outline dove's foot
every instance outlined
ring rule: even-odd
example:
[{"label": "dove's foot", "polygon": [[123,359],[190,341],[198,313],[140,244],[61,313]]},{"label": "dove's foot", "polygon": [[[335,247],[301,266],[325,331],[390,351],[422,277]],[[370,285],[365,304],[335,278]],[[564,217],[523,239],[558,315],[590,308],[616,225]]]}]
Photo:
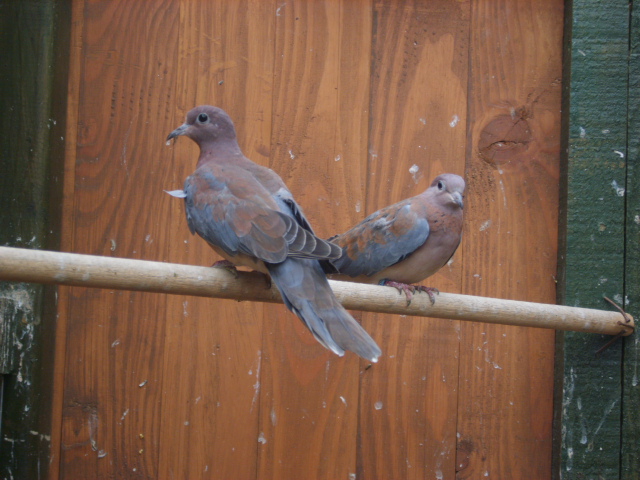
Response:
[{"label": "dove's foot", "polygon": [[216,262],[210,267],[213,268],[220,268],[226,270],[230,273],[237,279],[238,277],[238,271],[235,265],[231,262],[227,260],[221,260]]},{"label": "dove's foot", "polygon": [[428,294],[432,305],[435,303],[435,294],[439,294],[439,290],[435,288],[431,287],[419,286],[421,285],[416,286],[400,282],[398,282],[386,279],[383,279],[380,283],[380,285],[390,286],[396,288],[400,294],[401,293],[404,292],[406,296],[407,300],[407,306],[410,305],[414,295],[416,291],[420,292],[424,292]]},{"label": "dove's foot", "polygon": [[389,286],[396,288],[400,294],[403,292],[405,293],[407,301],[407,307],[411,304],[412,299],[416,289],[413,285],[407,284],[386,279],[384,279],[378,283],[380,283],[380,285]]},{"label": "dove's foot", "polygon": [[433,287],[429,287],[417,285],[415,288],[417,291],[421,291],[426,293],[429,295],[430,299],[432,305],[435,304],[435,295],[440,293],[438,289]]}]

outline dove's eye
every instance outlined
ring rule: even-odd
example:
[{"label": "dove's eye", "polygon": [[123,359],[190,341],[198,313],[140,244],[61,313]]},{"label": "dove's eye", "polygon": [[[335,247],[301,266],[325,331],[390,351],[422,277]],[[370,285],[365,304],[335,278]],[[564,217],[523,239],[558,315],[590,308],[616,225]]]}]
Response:
[{"label": "dove's eye", "polygon": [[197,119],[199,123],[206,123],[209,119],[208,115],[206,113],[202,113],[198,115]]},{"label": "dove's eye", "polygon": [[442,181],[438,181],[438,182],[437,186],[438,190],[443,190],[444,188],[444,183]]}]

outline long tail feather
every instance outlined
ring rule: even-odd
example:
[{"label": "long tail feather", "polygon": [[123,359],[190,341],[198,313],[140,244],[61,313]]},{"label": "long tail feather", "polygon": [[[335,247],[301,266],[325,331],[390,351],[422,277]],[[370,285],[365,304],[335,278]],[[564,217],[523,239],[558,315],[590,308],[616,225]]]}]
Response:
[{"label": "long tail feather", "polygon": [[318,261],[310,259],[289,258],[284,262],[277,264],[266,264],[271,276],[281,293],[286,306],[302,320],[317,340],[324,346],[338,355],[342,356],[345,350],[349,350],[370,361],[376,362],[381,354],[380,348],[364,329],[340,304],[333,293]]}]

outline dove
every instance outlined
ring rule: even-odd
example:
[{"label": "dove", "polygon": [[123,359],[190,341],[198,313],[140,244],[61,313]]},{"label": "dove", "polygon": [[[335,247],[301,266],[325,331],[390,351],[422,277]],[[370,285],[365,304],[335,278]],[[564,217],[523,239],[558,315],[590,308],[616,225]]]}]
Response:
[{"label": "dove", "polygon": [[316,236],[302,210],[281,178],[271,169],[258,165],[244,156],[238,144],[234,125],[228,114],[220,108],[206,105],[197,107],[187,113],[186,122],[168,135],[167,142],[180,136],[186,136],[198,144],[200,152],[195,172],[186,179],[183,191],[166,192],[175,196],[184,198],[188,225],[191,233],[199,235],[220,255],[235,266],[245,266],[269,275],[279,290],[286,306],[301,319],[319,343],[341,357],[347,349],[372,362],[376,362],[381,354],[379,347],[364,329],[342,306],[333,293],[320,262],[338,258],[341,254],[341,248]]},{"label": "dove", "polygon": [[409,305],[415,292],[422,291],[428,293],[433,305],[435,288],[413,285],[434,274],[450,260],[460,243],[463,223],[463,203],[465,183],[462,177],[447,173],[436,177],[428,188],[420,194],[377,211],[346,232],[328,239],[342,248],[342,255],[337,259],[322,263],[326,272],[342,274],[331,278],[344,279],[366,283],[375,283],[396,287],[400,292],[404,291]]}]

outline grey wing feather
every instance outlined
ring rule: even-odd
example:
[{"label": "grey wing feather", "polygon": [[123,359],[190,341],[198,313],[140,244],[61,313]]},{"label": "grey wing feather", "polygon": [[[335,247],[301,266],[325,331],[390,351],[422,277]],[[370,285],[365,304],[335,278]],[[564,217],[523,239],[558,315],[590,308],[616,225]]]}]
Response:
[{"label": "grey wing feather", "polygon": [[296,219],[297,223],[305,229],[314,234],[314,232],[310,224],[306,218],[301,208],[294,199],[292,193],[282,187],[274,196],[274,197],[283,210],[288,212],[292,217]]},{"label": "grey wing feather", "polygon": [[228,219],[234,217],[236,209],[240,208],[237,199],[229,190],[227,186],[212,175],[203,175],[210,189],[217,193],[216,197],[223,197],[227,199],[224,215],[214,215],[214,206],[209,202],[198,203],[196,199],[196,190],[191,177],[186,180],[184,189],[187,219],[190,231],[203,237],[207,242],[223,249],[227,254],[234,256],[240,253],[252,256],[269,263],[280,263],[288,257],[326,259],[338,258],[341,253],[340,247],[318,238],[309,230],[298,224],[298,219],[287,203],[282,203],[284,212],[270,210],[271,214],[277,214],[285,224],[287,230],[282,238],[275,238],[262,231],[257,224],[253,222],[250,234],[239,236]]},{"label": "grey wing feather", "polygon": [[222,221],[217,221],[213,214],[213,206],[208,204],[199,206],[196,206],[194,202],[194,192],[188,178],[184,188],[186,195],[185,202],[187,221],[190,230],[192,234],[198,234],[210,244],[220,247],[228,254],[234,256],[238,254],[242,249],[241,243],[239,238],[233,230],[228,222]]},{"label": "grey wing feather", "polygon": [[320,238],[315,235],[311,226],[299,206],[288,191],[281,190],[274,197],[282,210],[290,215],[286,217],[292,220],[289,227],[286,238],[290,246],[289,257],[306,258],[327,259],[331,260],[339,258],[342,253],[341,247],[326,240]]},{"label": "grey wing feather", "polygon": [[344,234],[337,237],[336,241],[343,249],[343,255],[337,260],[331,262],[339,273],[345,274],[353,277],[361,275],[370,276],[401,261],[410,255],[422,245],[427,239],[430,231],[428,221],[424,218],[418,218],[404,231],[399,234],[393,232],[392,226],[395,221],[399,221],[398,217],[409,215],[409,205],[405,205],[400,209],[391,212],[379,211],[368,217],[355,227]]}]

